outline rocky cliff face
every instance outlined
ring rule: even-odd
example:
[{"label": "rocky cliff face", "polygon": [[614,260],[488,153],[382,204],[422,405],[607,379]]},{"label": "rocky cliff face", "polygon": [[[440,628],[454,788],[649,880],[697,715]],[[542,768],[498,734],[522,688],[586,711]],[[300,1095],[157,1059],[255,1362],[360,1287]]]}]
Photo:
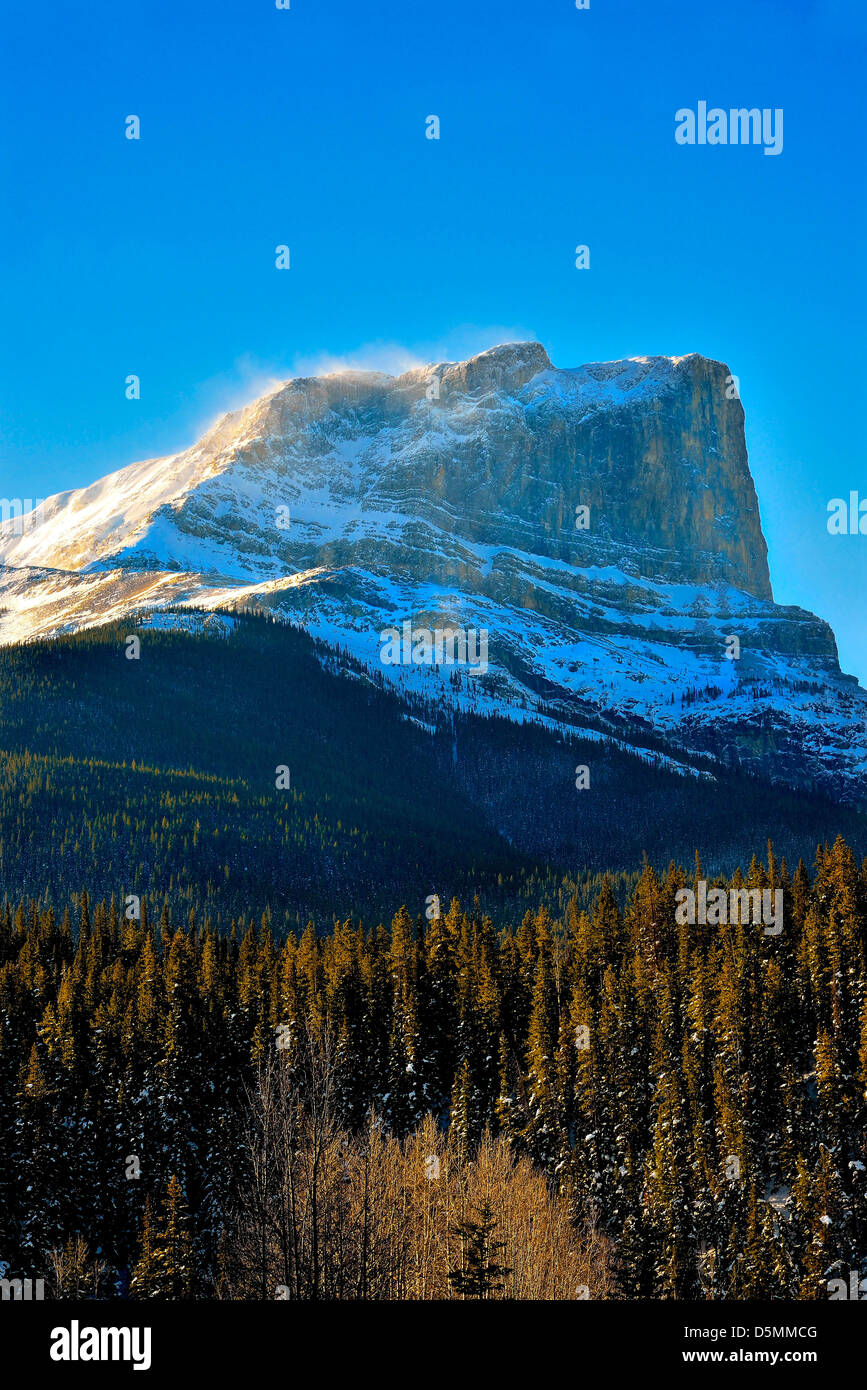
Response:
[{"label": "rocky cliff face", "polygon": [[[774,605],[756,495],[747,460],[743,412],[726,365],[692,354],[556,369],[539,343],[497,347],[466,362],[433,364],[395,378],[380,373],[348,373],[290,381],[244,410],[224,417],[190,451],[121,470],[87,489],[53,498],[20,537],[1,527],[0,640],[10,641],[177,603],[227,609],[255,604],[292,618],[381,671],[381,632],[392,624],[457,625],[489,632],[490,670],[482,681],[460,671],[398,666],[384,672],[399,684],[440,690],[456,701],[604,729],[628,741],[661,737],[672,750],[700,751],[860,799],[867,760],[863,692],[839,673],[833,633],[808,612]],[[739,658],[725,656],[729,637],[738,637]]]}]

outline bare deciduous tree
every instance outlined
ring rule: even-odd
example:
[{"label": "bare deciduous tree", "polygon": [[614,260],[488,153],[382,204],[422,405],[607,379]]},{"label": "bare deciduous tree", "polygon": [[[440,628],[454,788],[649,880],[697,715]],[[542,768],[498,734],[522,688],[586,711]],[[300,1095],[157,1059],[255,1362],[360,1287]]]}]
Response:
[{"label": "bare deciduous tree", "polygon": [[246,1166],[232,1219],[224,1234],[219,1293],[229,1299],[354,1300],[430,1300],[460,1297],[448,1275],[462,1260],[461,1242],[453,1234],[481,1207],[489,1208],[497,1224],[497,1240],[503,1242],[502,1261],[510,1270],[495,1298],[553,1300],[613,1296],[608,1240],[594,1229],[578,1231],[543,1175],[525,1158],[516,1159],[505,1139],[485,1134],[475,1154],[459,1154],[429,1115],[404,1142],[386,1133],[375,1114],[356,1135],[342,1131],[335,1119],[333,1048],[325,1030],[294,1037],[291,1047],[262,1061],[250,1102],[246,1141]]}]

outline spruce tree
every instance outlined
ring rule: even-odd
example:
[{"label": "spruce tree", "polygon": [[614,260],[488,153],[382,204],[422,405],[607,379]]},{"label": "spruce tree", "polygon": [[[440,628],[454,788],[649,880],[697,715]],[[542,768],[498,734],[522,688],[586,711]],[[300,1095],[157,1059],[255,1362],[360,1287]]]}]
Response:
[{"label": "spruce tree", "polygon": [[452,1234],[461,1239],[461,1264],[448,1272],[448,1279],[453,1289],[464,1298],[486,1299],[504,1288],[506,1279],[513,1269],[498,1262],[498,1252],[505,1248],[504,1242],[492,1240],[493,1234],[499,1224],[495,1218],[489,1200],[475,1208],[476,1219],[467,1219],[452,1229]]}]

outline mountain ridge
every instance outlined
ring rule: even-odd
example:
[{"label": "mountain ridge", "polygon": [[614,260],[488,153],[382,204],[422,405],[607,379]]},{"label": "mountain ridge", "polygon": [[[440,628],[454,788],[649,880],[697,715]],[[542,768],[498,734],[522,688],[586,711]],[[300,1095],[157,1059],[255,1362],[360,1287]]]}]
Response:
[{"label": "mountain ridge", "polygon": [[[410,423],[400,440],[404,472],[408,445],[424,442],[424,434],[445,415],[459,443],[461,431],[476,445],[479,423],[472,410],[492,394],[524,392],[518,406],[529,421],[517,443],[542,455],[547,412],[571,417],[579,427],[599,413],[651,406],[676,389],[678,375],[691,368],[707,377],[731,380],[727,367],[700,356],[635,358],[568,369],[553,369],[542,344],[504,344],[460,363],[436,363],[398,375],[354,371],[290,379],[240,410],[222,416],[187,450],[127,465],[83,489],[67,491],[48,498],[20,538],[13,535],[13,523],[0,526],[0,559],[7,565],[78,569],[121,555],[128,566],[137,558],[123,550],[124,539],[135,541],[141,522],[240,464],[252,471],[263,459],[262,439],[272,437],[291,449],[300,423],[307,452],[327,441],[327,416],[342,407],[335,440],[375,438],[384,427]],[[741,576],[748,591],[771,598],[767,554],[741,436],[743,413],[738,399],[725,400],[741,482],[748,483],[747,510],[756,522],[754,539],[760,561]],[[555,531],[575,541],[570,522],[575,509],[545,497],[547,536],[538,527],[532,540],[553,543]],[[365,470],[368,509],[372,490],[392,508],[395,499],[395,478],[374,457]],[[588,495],[574,504],[592,506],[599,498],[598,479],[580,476],[581,468],[573,469]],[[448,480],[427,479],[422,468],[420,481],[431,482],[430,494],[449,503]],[[559,460],[547,485],[564,488],[563,459]],[[140,555],[139,560],[159,559],[159,546]],[[488,405],[481,422],[490,430],[493,412]],[[568,439],[563,445],[567,455],[582,452]],[[119,490],[124,513],[111,513]],[[715,536],[717,554],[727,538]],[[438,395],[429,399],[427,393],[435,382]],[[523,392],[536,379],[537,390]],[[448,410],[453,401],[465,408]],[[520,513],[513,520],[528,525]],[[495,402],[501,413],[506,401]]]},{"label": "mountain ridge", "polygon": [[[491,670],[475,681],[465,670],[409,664],[386,671],[399,689],[441,693],[466,709],[491,708],[517,719],[553,718],[573,727],[602,719],[616,737],[663,736],[672,746],[861,802],[867,769],[867,694],[840,672],[830,626],[803,609],[775,605],[735,379],[727,366],[696,353],[555,368],[539,343],[503,344],[460,363],[435,363],[397,375],[353,371],[290,379],[242,409],[220,417],[187,451],[130,465],[85,488],[52,497],[16,537],[14,521],[0,527],[0,644],[171,608],[270,610],[381,670],[381,634],[408,621],[424,629],[455,627],[490,632]],[[740,645],[737,660],[727,660],[730,637]]]}]

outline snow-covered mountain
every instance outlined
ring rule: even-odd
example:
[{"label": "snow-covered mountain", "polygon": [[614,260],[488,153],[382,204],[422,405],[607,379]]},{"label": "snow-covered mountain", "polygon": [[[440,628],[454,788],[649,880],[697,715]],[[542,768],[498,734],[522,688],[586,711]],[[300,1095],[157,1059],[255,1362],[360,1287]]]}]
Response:
[{"label": "snow-covered mountain", "polygon": [[[464,706],[595,730],[636,746],[664,747],[674,759],[694,752],[853,801],[867,802],[867,693],[840,671],[829,625],[802,609],[775,605],[745,440],[743,411],[728,367],[695,354],[555,369],[538,343],[499,346],[462,363],[440,363],[396,377],[359,371],[291,380],[242,410],[225,416],[189,451],[128,466],[82,490],[56,495],[30,517],[0,525],[0,643],[51,635],[113,620],[177,622],[162,610],[268,608],[354,655],[395,684]],[[383,664],[384,632],[409,621],[413,631],[456,628],[488,635],[488,673],[463,665]]]}]

